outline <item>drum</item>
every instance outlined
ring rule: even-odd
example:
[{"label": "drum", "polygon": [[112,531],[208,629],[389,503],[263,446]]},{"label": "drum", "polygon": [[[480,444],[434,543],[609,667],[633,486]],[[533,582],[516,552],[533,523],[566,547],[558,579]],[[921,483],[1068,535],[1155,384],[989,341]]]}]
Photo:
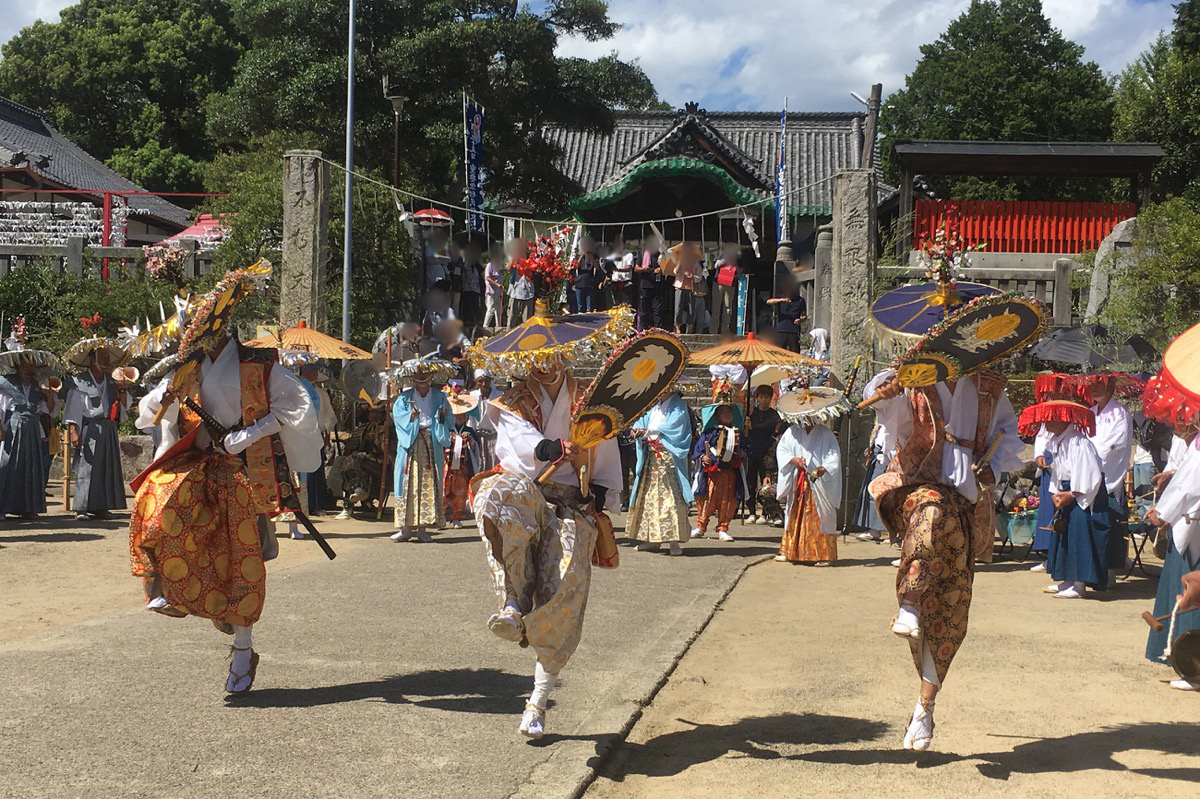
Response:
[{"label": "drum", "polygon": [[715,454],[719,461],[728,463],[732,461],[740,441],[740,432],[737,428],[731,427],[718,426],[718,435],[715,444]]},{"label": "drum", "polygon": [[1171,645],[1171,649],[1168,661],[1181,679],[1193,683],[1200,683],[1200,629],[1186,631],[1177,637]]}]

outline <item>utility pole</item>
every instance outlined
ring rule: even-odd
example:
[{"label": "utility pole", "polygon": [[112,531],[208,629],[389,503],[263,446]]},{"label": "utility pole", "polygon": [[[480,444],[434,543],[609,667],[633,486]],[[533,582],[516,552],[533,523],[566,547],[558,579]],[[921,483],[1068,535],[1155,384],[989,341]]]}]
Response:
[{"label": "utility pole", "polygon": [[876,167],[876,141],[878,133],[878,124],[881,105],[882,85],[877,83],[872,86],[867,105],[867,115],[864,134],[864,152],[861,161],[864,168],[870,169]]},{"label": "utility pole", "polygon": [[355,43],[356,31],[356,0],[349,0],[347,79],[347,93],[345,147],[344,237],[343,283],[342,300],[342,340],[349,343],[351,335],[352,226],[354,98]]}]

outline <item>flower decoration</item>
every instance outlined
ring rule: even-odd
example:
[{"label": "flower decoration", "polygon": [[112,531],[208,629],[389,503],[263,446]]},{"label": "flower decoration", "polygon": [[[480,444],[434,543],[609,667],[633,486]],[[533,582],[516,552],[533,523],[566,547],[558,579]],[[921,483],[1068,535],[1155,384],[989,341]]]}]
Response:
[{"label": "flower decoration", "polygon": [[933,233],[932,237],[926,237],[921,242],[918,253],[919,263],[924,267],[926,278],[952,290],[956,288],[958,280],[966,278],[965,270],[971,266],[970,254],[985,249],[986,244],[968,245],[958,229],[958,212],[956,207],[952,207],[950,215],[943,219]]},{"label": "flower decoration", "polygon": [[10,340],[16,345],[9,348],[16,349],[23,348],[28,338],[28,330],[23,315],[18,315],[11,329]]},{"label": "flower decoration", "polygon": [[178,241],[168,241],[153,245],[147,245],[142,248],[146,259],[146,270],[155,278],[173,283],[179,286],[183,286],[183,265],[187,257],[187,253]]},{"label": "flower decoration", "polygon": [[100,313],[96,312],[90,317],[82,317],[79,319],[80,323],[84,330],[91,332],[97,328],[102,324],[102,319]]},{"label": "flower decoration", "polygon": [[557,294],[558,289],[568,278],[568,269],[564,256],[565,248],[560,247],[550,236],[541,236],[532,246],[527,257],[514,262],[513,267],[521,277],[529,279],[534,285],[537,298],[548,301]]}]

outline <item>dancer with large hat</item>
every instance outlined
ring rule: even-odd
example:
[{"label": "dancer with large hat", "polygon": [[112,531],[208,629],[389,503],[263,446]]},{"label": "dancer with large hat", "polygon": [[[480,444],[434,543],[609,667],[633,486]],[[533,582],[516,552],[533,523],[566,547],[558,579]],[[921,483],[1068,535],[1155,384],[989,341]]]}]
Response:
[{"label": "dancer with large hat", "polygon": [[885,473],[874,479],[869,487],[891,536],[903,542],[896,587],[899,609],[890,629],[908,642],[921,682],[920,695],[904,735],[904,748],[924,751],[932,744],[934,703],[952,661],[967,633],[977,541],[995,539],[994,512],[986,486],[994,485],[996,474],[1022,466],[1014,412],[1005,392],[1006,378],[985,367],[1038,338],[1045,324],[1046,310],[1039,302],[1015,295],[996,295],[975,299],[934,327],[896,365],[895,375],[885,375],[871,401],[888,439],[896,441],[896,453]]},{"label": "dancer with large hat", "polygon": [[[1167,535],[1167,548],[1159,581],[1153,614],[1160,617],[1172,613],[1179,595],[1186,593],[1184,575],[1200,570],[1200,439],[1197,433],[1200,428],[1200,325],[1183,332],[1165,351],[1162,370],[1148,382],[1143,397],[1143,410],[1147,417],[1172,425],[1175,431],[1168,470],[1155,483],[1160,493],[1146,519]],[[1151,630],[1145,651],[1146,659],[1163,664],[1168,649],[1170,629]],[[1187,611],[1186,604],[1174,623],[1177,635],[1200,628],[1200,610]],[[1180,690],[1200,690],[1200,684],[1181,679],[1170,682],[1171,687]]]},{"label": "dancer with large hat", "polygon": [[175,617],[190,615],[210,619],[220,631],[233,635],[233,651],[224,690],[229,693],[247,692],[254,683],[259,659],[253,647],[252,628],[262,614],[266,591],[266,563],[278,554],[271,517],[300,509],[291,472],[310,472],[319,467],[322,442],[314,406],[298,378],[278,363],[276,350],[244,348],[235,338],[230,316],[241,298],[261,287],[270,274],[270,265],[262,262],[224,276],[194,309],[180,344],[178,365],[156,389],[141,400],[137,425],[143,430],[165,421],[166,452],[134,481],[135,505],[129,530],[133,574],[143,578],[149,609]]},{"label": "dancer with large hat", "polygon": [[1021,413],[1018,432],[1027,437],[1038,436],[1049,458],[1049,501],[1054,510],[1051,522],[1052,535],[1046,569],[1057,582],[1044,590],[1060,598],[1073,599],[1084,597],[1087,586],[1102,589],[1108,585],[1107,555],[1112,525],[1111,511],[1102,462],[1090,437],[1094,435],[1096,422],[1094,412],[1086,405],[1070,400],[1049,400],[1028,407]]},{"label": "dancer with large hat", "polygon": [[445,526],[443,480],[445,451],[450,442],[447,424],[451,410],[444,393],[432,386],[435,379],[443,383],[458,373],[458,367],[447,361],[429,357],[410,360],[391,372],[391,381],[410,385],[402,390],[393,405],[393,420],[398,439],[394,471],[394,525],[398,531],[390,537],[397,542],[431,542],[429,528],[440,529]]},{"label": "dancer with large hat", "polygon": [[580,641],[590,585],[593,551],[602,526],[611,534],[611,524],[603,511],[609,491],[615,498],[623,483],[616,439],[609,438],[589,449],[572,442],[572,409],[587,393],[572,374],[570,365],[582,357],[602,354],[627,337],[631,327],[630,311],[623,306],[609,311],[554,318],[549,315],[549,303],[567,276],[563,256],[565,247],[543,238],[528,257],[514,263],[518,274],[535,284],[537,296],[534,315],[515,330],[476,343],[468,353],[473,366],[518,382],[498,399],[485,403],[485,411],[497,429],[498,470],[477,475],[472,482],[473,502],[497,595],[497,612],[489,618],[488,627],[497,637],[531,647],[536,655],[534,686],[519,727],[520,734],[536,739],[543,736],[550,689]]},{"label": "dancer with large hat", "polygon": [[27,519],[46,511],[45,493],[50,469],[50,453],[48,443],[51,420],[56,413],[59,402],[55,387],[56,378],[41,380],[46,373],[61,369],[61,363],[51,352],[25,348],[28,332],[23,316],[18,316],[0,359],[0,415],[0,519],[9,514]]},{"label": "dancer with large hat", "polygon": [[841,392],[831,388],[806,386],[804,381],[799,389],[782,396],[778,404],[779,413],[791,423],[781,436],[776,448],[777,475],[776,496],[785,502],[785,526],[777,561],[828,566],[837,560],[837,511],[841,503],[842,485],[840,448],[836,437],[827,424],[849,408]]},{"label": "dancer with large hat", "polygon": [[89,336],[72,345],[64,355],[67,368],[72,372],[63,417],[74,453],[73,462],[75,485],[74,509],[78,520],[111,518],[110,510],[126,509],[125,485],[120,456],[118,429],[127,414],[129,399],[127,392],[129,381],[125,373],[117,371],[128,360],[128,355],[114,339]]}]

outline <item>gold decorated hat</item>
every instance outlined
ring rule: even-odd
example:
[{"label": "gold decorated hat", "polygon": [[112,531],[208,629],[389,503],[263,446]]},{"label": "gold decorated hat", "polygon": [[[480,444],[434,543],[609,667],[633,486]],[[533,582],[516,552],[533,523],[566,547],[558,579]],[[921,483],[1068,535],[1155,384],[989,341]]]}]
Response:
[{"label": "gold decorated hat", "polygon": [[228,273],[219,280],[213,290],[204,295],[202,299],[191,308],[191,319],[180,341],[179,354],[185,361],[201,352],[206,353],[211,351],[231,334],[229,326],[231,317],[239,302],[248,295],[264,287],[271,274],[271,264],[263,258],[251,266]]}]

